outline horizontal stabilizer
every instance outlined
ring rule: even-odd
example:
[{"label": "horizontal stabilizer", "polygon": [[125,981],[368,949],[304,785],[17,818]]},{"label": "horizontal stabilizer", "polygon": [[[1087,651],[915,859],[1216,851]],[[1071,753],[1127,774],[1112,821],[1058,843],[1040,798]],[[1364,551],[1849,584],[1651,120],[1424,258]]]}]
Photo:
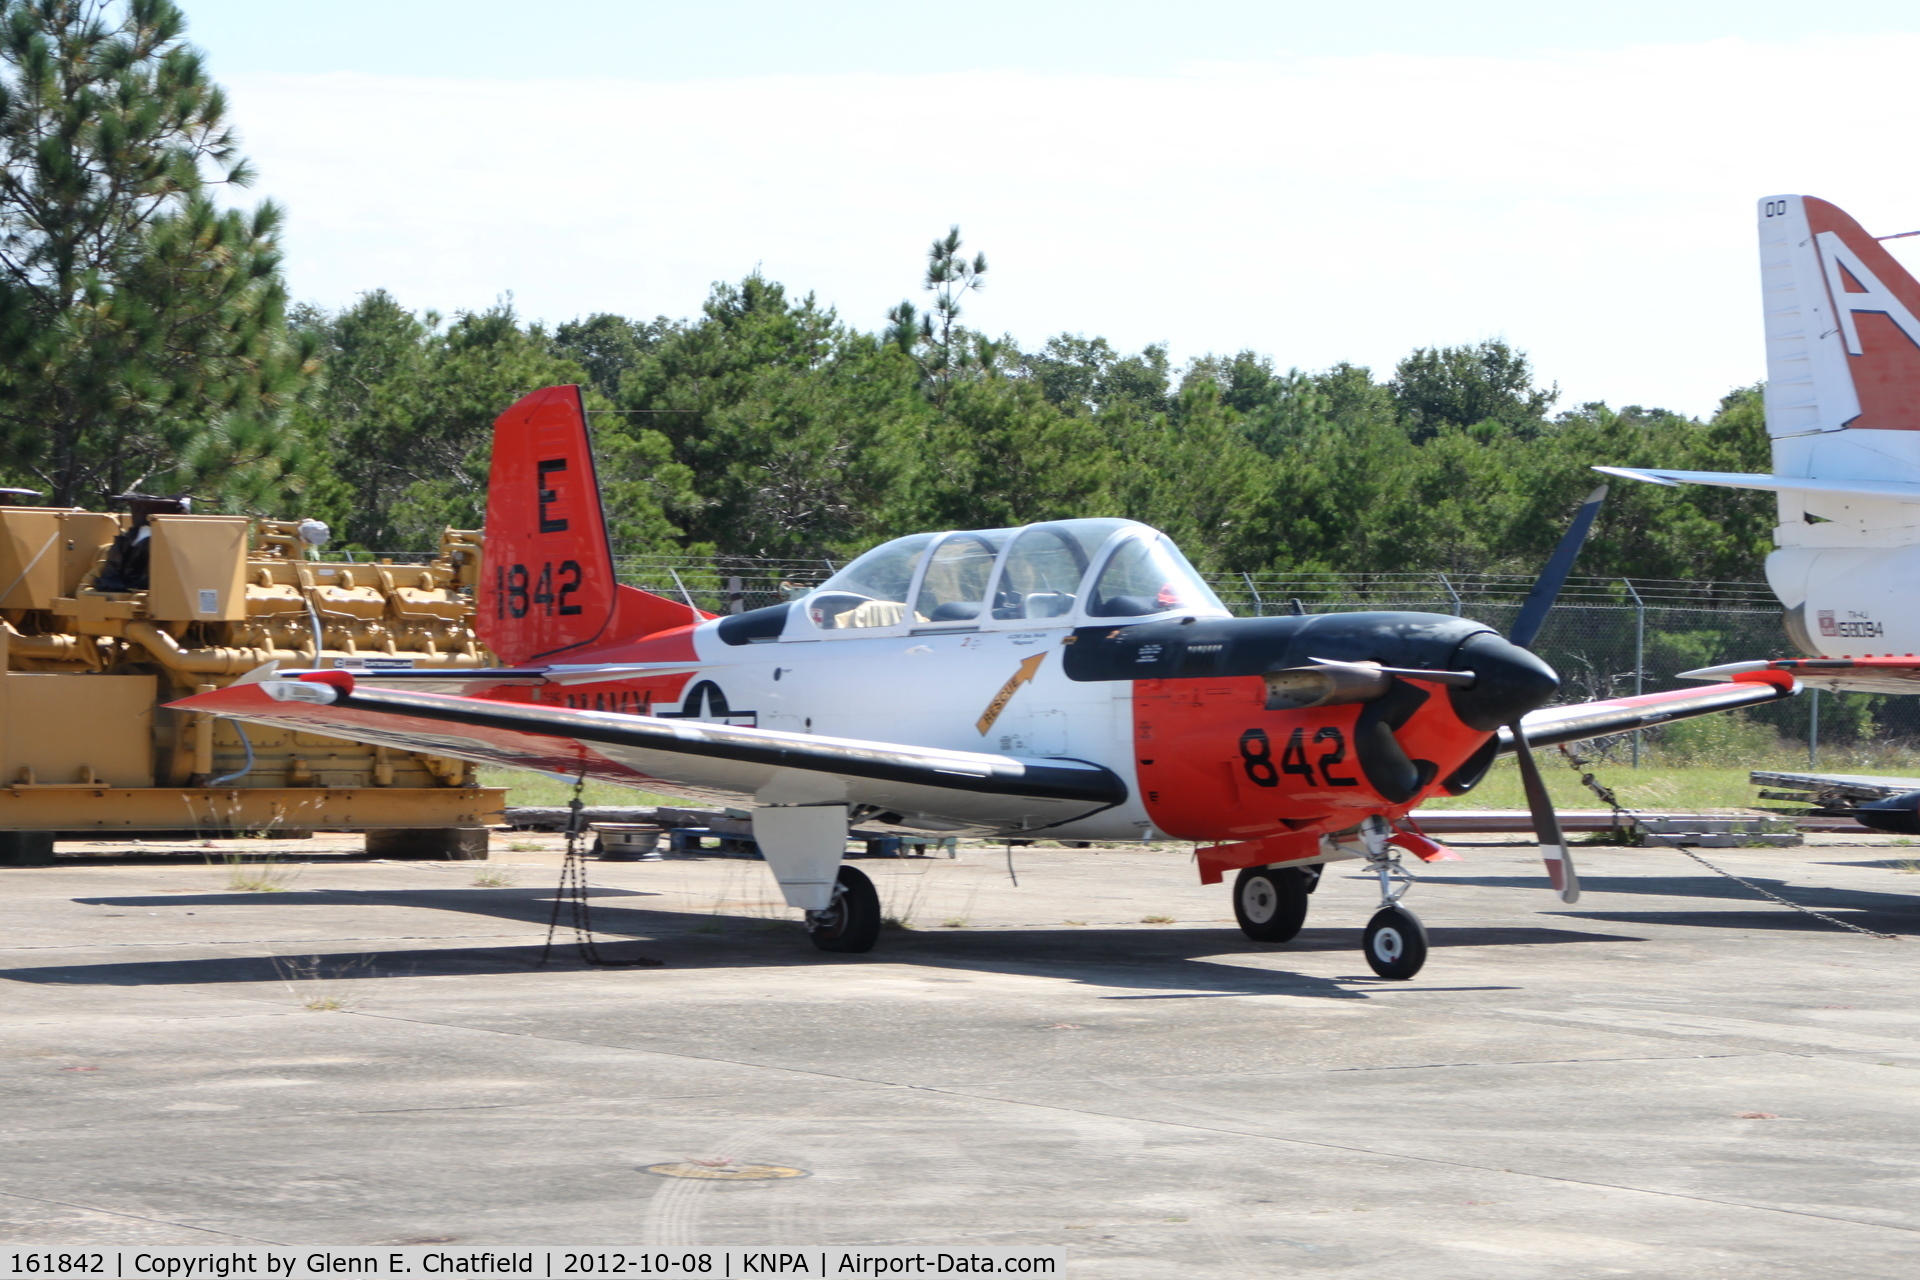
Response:
[{"label": "horizontal stabilizer", "polygon": [[1920,694],[1920,657],[1904,656],[1849,658],[1804,658],[1752,661],[1724,664],[1680,673],[1680,678],[1712,681],[1752,678],[1752,673],[1766,671],[1787,673],[1807,687],[1831,691],[1897,694]]},{"label": "horizontal stabilizer", "polygon": [[1920,483],[1913,482],[1840,479],[1823,479],[1751,473],[1733,473],[1596,466],[1593,470],[1616,476],[1672,487],[1689,484],[1771,491],[1798,491],[1870,498],[1920,504]]},{"label": "horizontal stabilizer", "polygon": [[[1725,677],[1730,681],[1699,689],[1682,689],[1536,710],[1524,716],[1521,722],[1528,744],[1538,747],[1580,741],[1781,699],[1797,692],[1794,675],[1771,669],[1765,663],[1743,665],[1738,673]],[[1513,753],[1512,733],[1503,728],[1498,735],[1500,753]]]}]

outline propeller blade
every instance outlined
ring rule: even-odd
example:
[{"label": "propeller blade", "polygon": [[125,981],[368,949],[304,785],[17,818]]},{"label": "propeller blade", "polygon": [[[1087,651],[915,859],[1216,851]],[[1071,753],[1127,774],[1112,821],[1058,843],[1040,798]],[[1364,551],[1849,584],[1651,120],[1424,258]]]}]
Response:
[{"label": "propeller blade", "polygon": [[1590,530],[1599,509],[1608,492],[1608,486],[1602,484],[1589,495],[1577,513],[1571,526],[1555,550],[1522,606],[1519,616],[1508,638],[1510,642],[1522,648],[1530,649],[1567,579]]},{"label": "propeller blade", "polygon": [[1519,723],[1515,723],[1508,727],[1514,738],[1516,757],[1542,858],[1550,881],[1562,901],[1570,904],[1578,901],[1580,894],[1578,876],[1558,822],[1556,812]]}]

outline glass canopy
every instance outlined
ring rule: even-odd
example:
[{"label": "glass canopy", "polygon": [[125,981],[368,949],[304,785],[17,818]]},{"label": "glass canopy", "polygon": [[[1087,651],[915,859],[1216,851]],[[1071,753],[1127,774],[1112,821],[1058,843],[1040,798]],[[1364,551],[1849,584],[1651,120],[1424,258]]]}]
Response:
[{"label": "glass canopy", "polygon": [[1090,619],[1144,618],[1165,614],[1224,616],[1229,612],[1165,534],[1134,521],[1100,518],[1053,521],[1019,528],[918,534],[893,540],[862,555],[805,598],[800,631],[875,634],[883,630],[1076,625]]}]

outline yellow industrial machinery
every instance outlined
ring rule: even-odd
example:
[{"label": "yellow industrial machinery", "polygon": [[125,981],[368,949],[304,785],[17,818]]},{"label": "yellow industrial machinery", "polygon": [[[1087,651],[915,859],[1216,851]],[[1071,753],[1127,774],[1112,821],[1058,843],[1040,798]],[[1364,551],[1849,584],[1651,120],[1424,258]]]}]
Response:
[{"label": "yellow industrial machinery", "polygon": [[295,523],[182,513],[177,503],[141,500],[128,515],[48,508],[0,508],[0,863],[45,862],[57,834],[303,832],[318,828],[367,831],[368,851],[391,857],[485,857],[485,824],[500,821],[504,791],[478,788],[471,765],[453,760],[170,711],[165,702],[222,685],[271,660],[290,667],[474,668],[488,661],[471,628],[471,587],[479,579],[480,535],[449,529],[436,559],[426,564],[315,562]]}]

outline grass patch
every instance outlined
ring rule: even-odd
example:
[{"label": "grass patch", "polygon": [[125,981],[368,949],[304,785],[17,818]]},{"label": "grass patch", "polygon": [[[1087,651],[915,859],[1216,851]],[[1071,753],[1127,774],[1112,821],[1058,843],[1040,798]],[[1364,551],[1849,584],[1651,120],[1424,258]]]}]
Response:
[{"label": "grass patch", "polygon": [[[509,792],[506,802],[509,806],[539,807],[564,806],[572,799],[573,783],[550,774],[483,765],[478,771],[479,786],[491,788],[505,788]],[[583,803],[588,806],[680,806],[698,803],[686,799],[618,785],[588,780],[583,792]]]},{"label": "grass patch", "polygon": [[511,887],[517,883],[517,878],[514,873],[505,870],[488,868],[477,872],[472,881],[473,886],[487,888],[498,888]]},{"label": "grass patch", "polygon": [[298,874],[296,870],[276,864],[270,859],[256,859],[238,851],[222,854],[221,861],[227,869],[226,887],[230,892],[267,893],[287,891]]},{"label": "grass patch", "polygon": [[[1604,785],[1611,788],[1625,807],[1649,811],[1696,811],[1750,808],[1757,802],[1757,790],[1748,778],[1749,768],[1671,767],[1646,764],[1636,770],[1629,765],[1593,763],[1585,767]],[[1423,802],[1422,808],[1443,810],[1525,809],[1527,805],[1517,767],[1512,757],[1502,757],[1475,789],[1461,796],[1443,796]],[[1605,803],[1583,784],[1555,749],[1543,749],[1534,753],[1556,808],[1578,810],[1605,809]]]},{"label": "grass patch", "polygon": [[320,956],[296,957],[273,957],[272,962],[289,993],[304,1010],[319,1012],[345,1011],[357,1007],[362,1001],[360,994],[347,994],[347,989],[331,986],[332,982],[370,973],[375,957],[364,955],[344,963],[326,964]]},{"label": "grass patch", "polygon": [[[1714,715],[1683,721],[1646,736],[1639,769],[1632,766],[1629,734],[1578,745],[1577,749],[1592,760],[1583,769],[1614,790],[1625,807],[1649,811],[1692,812],[1753,809],[1760,802],[1749,772],[1756,770],[1920,776],[1920,751],[1886,740],[1822,746],[1818,766],[1810,766],[1804,745],[1782,738],[1769,727],[1736,715]],[[1437,810],[1524,809],[1526,804],[1514,759],[1503,756],[1474,790],[1457,797],[1441,796],[1421,806]],[[1604,802],[1584,785],[1558,748],[1536,748],[1535,756],[1557,808],[1605,809]]]},{"label": "grass patch", "polygon": [[1174,917],[1169,915],[1156,914],[1142,917],[1140,923],[1147,924],[1166,924],[1174,922]]},{"label": "grass patch", "polygon": [[952,916],[943,920],[941,927],[952,929],[958,929],[966,927],[968,921],[968,917],[958,916]]}]

